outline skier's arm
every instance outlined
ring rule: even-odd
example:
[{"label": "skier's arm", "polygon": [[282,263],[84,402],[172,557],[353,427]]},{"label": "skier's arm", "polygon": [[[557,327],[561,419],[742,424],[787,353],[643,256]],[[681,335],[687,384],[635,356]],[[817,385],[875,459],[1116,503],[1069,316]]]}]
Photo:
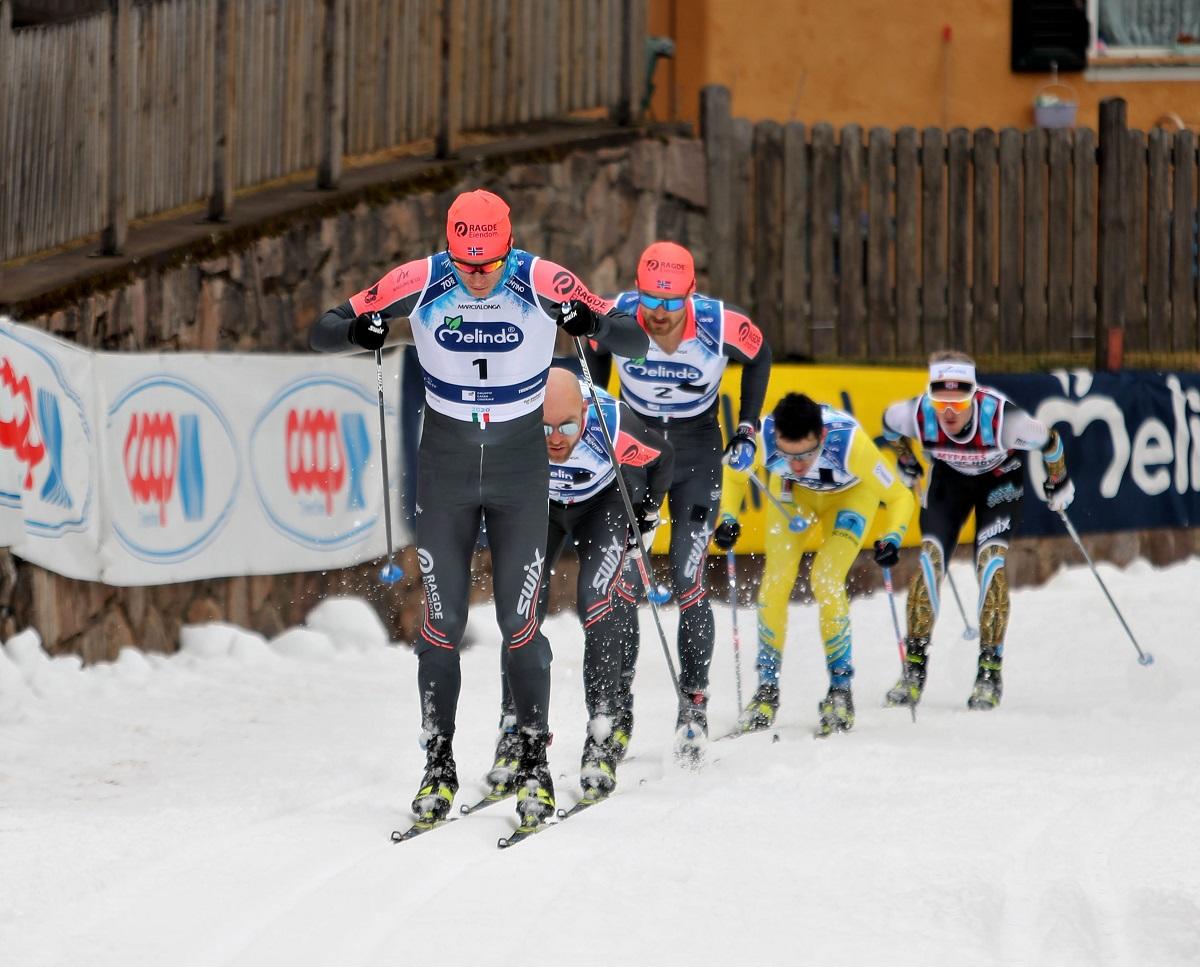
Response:
[{"label": "skier's arm", "polygon": [[870,438],[861,429],[855,433],[847,468],[861,481],[859,485],[869,487],[877,493],[879,501],[884,505],[883,533],[879,541],[890,541],[900,546],[915,508],[915,500],[910,490],[902,483],[900,478],[890,467]]},{"label": "skier's arm", "polygon": [[1056,430],[1033,417],[1014,404],[1006,402],[1000,445],[1009,450],[1040,450],[1048,479],[1059,480],[1066,477],[1065,456],[1062,440]]},{"label": "skier's arm", "polygon": [[750,474],[757,473],[763,465],[762,458],[762,444],[760,440],[759,452],[756,456],[755,464],[748,473],[738,472],[727,466],[722,466],[722,489],[718,517],[718,521],[727,517],[738,518],[740,515],[744,502]]},{"label": "skier's arm", "polygon": [[916,408],[919,398],[912,398],[891,403],[884,411],[882,422],[884,437],[890,444],[899,439],[911,440],[918,437],[916,418]]},{"label": "skier's arm", "polygon": [[[596,327],[589,337],[619,355],[637,358],[645,355],[649,346],[648,338],[632,316],[615,310],[613,301],[605,299],[593,293],[571,272],[548,260],[538,259],[532,274],[534,292],[542,309],[553,318],[557,317],[560,305],[565,301],[572,300],[582,303],[596,316]],[[575,354],[574,341],[567,333],[560,331],[555,350],[557,355],[570,356]]]},{"label": "skier's arm", "polygon": [[312,326],[309,336],[310,347],[315,350],[327,353],[349,353],[362,351],[350,338],[351,328],[359,314],[366,312],[379,312],[389,324],[387,345],[412,342],[411,326],[407,318],[415,306],[428,274],[428,259],[420,259],[399,266],[392,270],[373,286],[358,293],[345,302],[325,312]]},{"label": "skier's arm", "polygon": [[648,496],[656,507],[660,507],[670,487],[673,475],[675,455],[673,445],[659,433],[647,427],[626,404],[620,403],[621,415],[620,430],[614,445],[621,465],[636,467],[646,472]]},{"label": "skier's arm", "polygon": [[760,330],[742,310],[726,305],[723,326],[723,341],[727,357],[742,365],[738,423],[751,425],[757,429],[769,382],[772,353]]}]

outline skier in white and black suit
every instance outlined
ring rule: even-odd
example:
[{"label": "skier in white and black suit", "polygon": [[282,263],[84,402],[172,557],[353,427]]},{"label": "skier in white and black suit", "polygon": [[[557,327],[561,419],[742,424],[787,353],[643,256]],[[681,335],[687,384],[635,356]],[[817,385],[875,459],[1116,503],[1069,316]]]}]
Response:
[{"label": "skier in white and black suit", "polygon": [[637,355],[646,351],[647,339],[631,318],[612,312],[568,270],[514,247],[508,206],[495,194],[479,190],[458,195],[447,216],[448,251],[401,264],[377,283],[321,316],[309,340],[320,351],[343,352],[353,346],[372,351],[386,344],[391,327],[397,341],[414,341],[424,377],[427,404],[419,455],[416,536],[426,600],[425,615],[416,648],[427,769],[412,807],[421,821],[432,822],[446,816],[459,784],[451,747],[461,680],[458,651],[467,617],[470,563],[482,519],[486,521],[492,557],[495,604],[522,742],[518,812],[524,824],[535,823],[554,811],[553,787],[546,763],[551,650],[541,631],[536,605],[543,577],[549,473],[542,426],[542,399],[553,353],[570,354],[572,337],[592,337],[616,351]]},{"label": "skier in white and black suit", "polygon": [[[673,476],[673,448],[660,434],[647,428],[628,406],[599,389],[600,413],[585,396],[577,377],[567,369],[551,368],[544,404],[544,431],[550,466],[550,505],[545,566],[553,568],[568,541],[575,547],[580,565],[576,588],[576,608],[584,630],[584,686],[589,722],[581,762],[581,786],[603,795],[614,789],[617,763],[623,758],[629,742],[625,703],[634,672],[635,652],[626,666],[625,644],[637,624],[636,604],[615,594],[626,551],[634,539],[600,423],[604,419],[630,492],[644,495],[633,508],[640,534],[649,534],[658,523],[659,510]],[[488,777],[494,788],[506,785],[515,767],[515,719],[506,687],[495,763]],[[548,606],[548,587],[543,585],[539,614],[544,617]]]},{"label": "skier in white and black suit", "polygon": [[931,462],[930,478],[922,500],[919,520],[922,537],[920,565],[910,584],[907,602],[906,664],[903,676],[885,698],[889,705],[916,705],[920,700],[926,680],[927,650],[939,607],[940,585],[965,521],[975,513],[975,561],[979,585],[980,649],[976,681],[967,705],[974,709],[996,708],[1002,698],[1002,660],[1009,613],[1009,596],[1005,564],[1009,543],[1020,519],[1026,473],[1023,451],[1039,450],[1047,472],[1043,490],[1051,511],[1064,511],[1073,500],[1074,486],[1067,474],[1062,441],[1057,432],[1035,419],[997,390],[977,384],[974,360],[960,351],[941,351],[930,356],[928,388],[923,395],[891,404],[883,415],[884,434],[897,454],[900,473],[914,489],[924,471],[911,449],[912,441],[918,441]]}]

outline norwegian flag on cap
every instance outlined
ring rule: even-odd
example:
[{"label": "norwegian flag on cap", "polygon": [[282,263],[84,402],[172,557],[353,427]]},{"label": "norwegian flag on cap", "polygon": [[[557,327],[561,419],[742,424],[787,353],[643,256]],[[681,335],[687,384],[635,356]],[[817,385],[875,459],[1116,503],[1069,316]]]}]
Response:
[{"label": "norwegian flag on cap", "polygon": [[482,256],[485,251],[483,247],[475,246],[469,246],[467,250],[468,256]]},{"label": "norwegian flag on cap", "polygon": [[658,279],[655,286],[659,289],[670,290],[671,284],[669,280],[663,279]]}]

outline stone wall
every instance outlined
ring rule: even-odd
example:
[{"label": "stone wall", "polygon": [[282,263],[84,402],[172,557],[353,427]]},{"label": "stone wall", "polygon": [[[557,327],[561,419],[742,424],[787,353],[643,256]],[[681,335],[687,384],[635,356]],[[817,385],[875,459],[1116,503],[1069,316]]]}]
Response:
[{"label": "stone wall", "polygon": [[[482,185],[498,192],[511,203],[517,245],[572,267],[597,291],[614,292],[631,283],[639,251],[656,238],[673,237],[693,250],[703,290],[708,262],[705,168],[702,142],[690,138],[649,136],[616,146],[575,150],[563,156],[499,165],[493,159],[432,190],[424,183],[407,190],[391,188],[349,210],[326,211],[317,205],[233,239],[216,236],[202,252],[180,252],[132,274],[109,290],[90,292],[57,309],[23,319],[85,346],[105,350],[306,351],[306,332],[319,313],[373,282],[397,263],[432,252],[444,245],[444,213],[457,191]],[[390,590],[374,581],[375,565],[324,573],[218,579],[151,588],[116,588],[68,580],[0,554],[0,632],[6,637],[27,624],[37,627],[49,651],[78,653],[88,662],[115,658],[120,646],[137,643],[153,651],[174,651],[181,623],[223,619],[271,635],[301,620],[324,594],[357,594],[373,602],[395,639],[412,640],[422,605],[412,549],[400,555],[407,578]],[[1198,540],[1191,532],[1155,532],[1088,539],[1096,557],[1126,563],[1141,555],[1158,566],[1193,554]],[[1041,583],[1064,562],[1077,563],[1077,551],[1065,540],[1019,541],[1013,550],[1013,584]],[[575,572],[574,561],[564,561],[553,577],[554,602],[570,604]],[[865,555],[851,576],[856,591],[878,586],[878,571]],[[476,599],[485,599],[489,585],[486,554],[476,559]],[[711,584],[723,597],[725,578],[715,561]],[[914,557],[908,552],[896,580],[906,580]],[[753,584],[757,563],[751,561],[744,573]]]}]

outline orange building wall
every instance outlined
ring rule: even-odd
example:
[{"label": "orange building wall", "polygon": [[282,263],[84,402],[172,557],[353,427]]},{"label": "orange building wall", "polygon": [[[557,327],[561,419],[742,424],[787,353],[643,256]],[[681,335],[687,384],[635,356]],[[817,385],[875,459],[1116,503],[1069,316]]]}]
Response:
[{"label": "orange building wall", "polygon": [[[710,82],[729,86],[735,117],[874,126],[1027,127],[1034,123],[1032,101],[1049,75],[1013,74],[1009,68],[1012,0],[702,0],[650,0],[650,32],[675,37],[677,49],[674,61],[660,61],[653,110],[656,118],[697,121],[700,89]],[[1084,82],[1082,74],[1066,74],[1062,79],[1073,88],[1079,105],[1077,125],[1097,127],[1099,100],[1115,95],[1126,98],[1130,127],[1149,128],[1167,112],[1176,112],[1189,127],[1200,128],[1200,81]]]}]

